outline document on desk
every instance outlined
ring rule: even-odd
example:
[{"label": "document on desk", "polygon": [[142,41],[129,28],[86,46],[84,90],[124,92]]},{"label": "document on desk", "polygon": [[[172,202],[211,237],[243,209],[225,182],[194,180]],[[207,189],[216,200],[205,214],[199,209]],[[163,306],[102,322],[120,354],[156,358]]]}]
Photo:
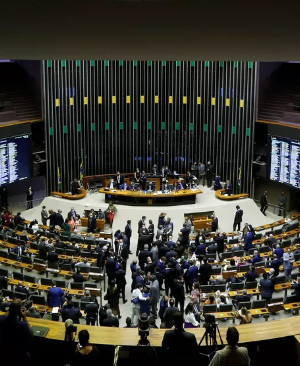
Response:
[{"label": "document on desk", "polygon": [[59,311],[59,307],[53,307],[52,310],[52,314],[57,314]]}]

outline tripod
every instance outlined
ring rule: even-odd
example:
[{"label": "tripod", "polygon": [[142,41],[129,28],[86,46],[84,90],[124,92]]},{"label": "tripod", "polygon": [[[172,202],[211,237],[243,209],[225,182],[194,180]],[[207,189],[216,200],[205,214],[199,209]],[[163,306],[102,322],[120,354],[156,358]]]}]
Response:
[{"label": "tripod", "polygon": [[200,347],[205,337],[206,345],[207,346],[213,346],[217,348],[218,344],[217,339],[217,331],[221,342],[222,347],[223,346],[223,342],[218,325],[218,323],[206,323],[204,326],[206,329],[205,333],[200,341],[199,345]]}]

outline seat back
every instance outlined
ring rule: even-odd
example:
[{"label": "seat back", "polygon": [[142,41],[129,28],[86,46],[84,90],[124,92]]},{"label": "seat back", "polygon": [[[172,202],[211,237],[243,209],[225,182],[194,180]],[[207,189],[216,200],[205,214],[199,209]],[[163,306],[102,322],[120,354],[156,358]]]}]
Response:
[{"label": "seat back", "polygon": [[241,265],[243,266],[239,266],[238,269],[239,272],[248,272],[250,269],[250,265]]},{"label": "seat back", "polygon": [[248,289],[253,289],[257,288],[257,281],[252,281],[254,282],[246,282],[245,284],[245,288]]},{"label": "seat back", "polygon": [[220,304],[219,309],[220,312],[231,312],[232,310],[232,304]]},{"label": "seat back", "polygon": [[211,275],[217,275],[221,274],[221,267],[213,267],[211,270]]},{"label": "seat back", "polygon": [[205,314],[209,313],[213,313],[217,312],[217,305],[213,304],[206,304],[208,305],[203,305],[203,313]]},{"label": "seat back", "polygon": [[7,258],[8,256],[8,252],[3,250],[0,250],[0,257],[3,258]]},{"label": "seat back", "polygon": [[18,299],[25,300],[27,300],[27,294],[22,292],[16,292],[15,290],[13,298],[14,297]]},{"label": "seat back", "polygon": [[289,295],[291,296],[286,296],[284,299],[284,303],[289,304],[287,303],[292,303],[297,302],[297,296],[293,295]]},{"label": "seat back", "polygon": [[240,283],[232,283],[231,286],[231,290],[242,290],[244,287],[244,283],[242,282]]},{"label": "seat back", "polygon": [[13,273],[13,278],[18,280],[23,281],[23,277],[24,278],[22,273],[18,272],[13,272],[12,275]]},{"label": "seat back", "polygon": [[266,300],[254,300],[252,303],[252,307],[253,309],[266,308]]},{"label": "seat back", "polygon": [[232,258],[234,256],[233,252],[223,252],[222,255],[222,257],[226,259],[227,258]]},{"label": "seat back", "polygon": [[34,276],[24,275],[24,281],[32,283],[36,283],[36,278]]},{"label": "seat back", "polygon": [[250,301],[248,302],[239,302],[238,304],[238,308],[239,310],[244,307],[246,307],[249,311],[251,308],[251,303]]},{"label": "seat back", "polygon": [[83,283],[81,282],[72,282],[74,283],[70,283],[70,285],[71,289],[75,289],[82,290],[83,288]]},{"label": "seat back", "polygon": [[44,305],[45,305],[46,301],[44,296],[40,295],[31,295],[30,298],[31,301],[32,299],[33,304]]}]

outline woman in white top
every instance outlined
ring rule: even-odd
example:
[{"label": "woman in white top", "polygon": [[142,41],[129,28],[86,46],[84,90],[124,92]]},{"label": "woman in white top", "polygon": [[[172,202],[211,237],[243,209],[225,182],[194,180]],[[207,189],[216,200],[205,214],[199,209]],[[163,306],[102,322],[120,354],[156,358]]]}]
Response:
[{"label": "woman in white top", "polygon": [[191,303],[189,303],[186,308],[184,313],[185,327],[186,328],[194,327],[198,327],[199,326],[199,322],[196,319],[193,310],[193,304]]}]

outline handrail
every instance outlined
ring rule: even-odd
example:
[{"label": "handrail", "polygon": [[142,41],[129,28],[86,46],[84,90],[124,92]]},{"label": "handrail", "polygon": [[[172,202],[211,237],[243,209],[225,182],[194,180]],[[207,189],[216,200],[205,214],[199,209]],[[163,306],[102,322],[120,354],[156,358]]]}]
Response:
[{"label": "handrail", "polygon": [[[273,207],[274,209],[273,213],[275,214],[275,210],[276,208],[280,209],[280,206],[278,205],[273,204],[269,203],[268,204],[269,207]],[[255,201],[253,202],[260,203],[260,200],[256,199],[252,199]]]}]

